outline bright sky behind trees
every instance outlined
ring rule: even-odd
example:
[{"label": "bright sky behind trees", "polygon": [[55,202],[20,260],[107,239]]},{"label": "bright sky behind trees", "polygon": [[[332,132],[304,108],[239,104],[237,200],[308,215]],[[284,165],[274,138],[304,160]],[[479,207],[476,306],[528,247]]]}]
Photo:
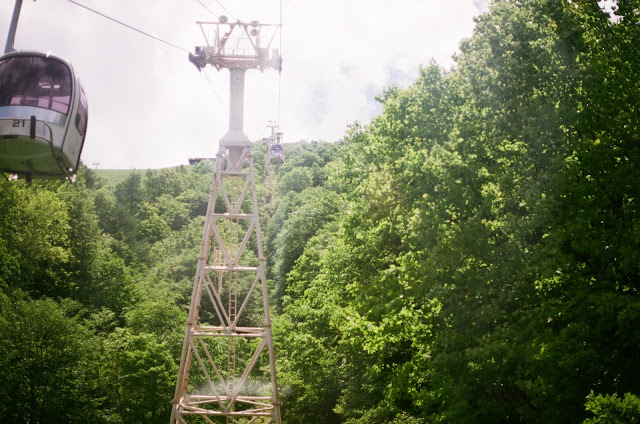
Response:
[{"label": "bright sky behind trees", "polygon": [[[335,141],[343,137],[347,125],[355,121],[366,123],[382,109],[374,98],[392,83],[405,87],[415,79],[420,65],[426,65],[431,59],[448,68],[462,38],[470,36],[474,25],[473,18],[486,9],[487,0],[402,0],[391,2],[383,0],[320,1],[282,0],[282,43],[284,67],[281,77],[275,71],[247,73],[245,105],[245,132],[253,141],[268,135],[267,120],[279,120],[286,141],[309,140]],[[16,49],[48,51],[72,62],[81,77],[89,99],[90,114],[88,135],[82,157],[87,166],[100,161],[99,168],[156,168],[186,164],[189,157],[210,157],[215,155],[219,138],[226,132],[228,124],[228,71],[219,72],[209,66],[201,75],[188,61],[186,52],[146,37],[64,0],[24,1],[15,44]],[[279,0],[165,0],[161,1],[97,0],[79,0],[85,5],[138,29],[189,51],[206,43],[196,21],[214,21],[222,14],[244,21],[259,20],[264,23],[277,23],[279,19]],[[0,37],[4,46],[14,2],[6,0],[0,9]]]}]

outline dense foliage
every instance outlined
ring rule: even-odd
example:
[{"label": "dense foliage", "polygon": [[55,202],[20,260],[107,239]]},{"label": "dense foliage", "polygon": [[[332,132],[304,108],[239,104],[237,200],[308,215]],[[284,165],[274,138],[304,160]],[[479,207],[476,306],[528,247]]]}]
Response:
[{"label": "dense foliage", "polygon": [[634,324],[639,319],[639,158],[640,2],[618,0],[614,17],[603,12],[595,1],[495,1],[489,12],[478,19],[473,37],[462,42],[456,68],[446,71],[433,64],[424,67],[417,81],[408,89],[389,88],[380,98],[385,110],[368,127],[353,126],[332,166],[327,186],[341,196],[340,213],[313,234],[288,274],[277,328],[281,342],[280,368],[286,395],[284,416],[296,417],[295,422],[376,423],[411,423],[584,422],[637,422],[639,334]]},{"label": "dense foliage", "polygon": [[[639,319],[640,200],[640,1],[618,0],[612,17],[593,0],[496,0],[486,14],[478,18],[474,35],[461,44],[456,67],[447,71],[432,63],[423,68],[414,84],[404,90],[392,86],[379,96],[384,111],[367,126],[354,125],[339,143],[303,142],[286,145],[286,161],[271,172],[265,166],[265,145],[254,145],[269,283],[274,307],[274,334],[284,423],[404,424],[439,423],[640,423]],[[0,182],[0,420],[13,423],[167,423],[211,181],[213,164],[205,162],[190,167],[130,172],[124,180],[115,183],[84,167],[75,185],[52,182]]]},{"label": "dense foliage", "polygon": [[83,168],[75,185],[39,181],[30,183],[0,182],[0,286],[0,416],[4,422],[21,423],[140,423],[167,422],[177,371],[185,313],[201,232],[212,168],[204,164],[194,168],[130,173],[125,180],[117,184],[108,184],[93,171]]}]

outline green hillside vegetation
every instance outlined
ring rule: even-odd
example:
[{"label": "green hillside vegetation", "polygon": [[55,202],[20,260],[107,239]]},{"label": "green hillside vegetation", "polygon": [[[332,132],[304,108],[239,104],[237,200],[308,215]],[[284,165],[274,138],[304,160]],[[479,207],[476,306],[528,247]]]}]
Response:
[{"label": "green hillside vegetation", "polygon": [[[265,144],[253,145],[274,324],[273,328],[283,420],[287,424],[640,423],[640,299],[640,52],[639,1],[618,0],[615,21],[590,0],[498,0],[477,22],[473,36],[462,42],[454,69],[446,70],[429,62],[409,88],[390,87],[378,96],[384,111],[367,126],[354,123],[340,143],[300,142],[286,145],[286,162],[275,169],[275,185],[265,184]],[[0,183],[0,420],[9,423],[168,423],[214,164],[207,162],[191,166],[111,174],[82,167],[75,185],[44,181]]]},{"label": "green hillside vegetation", "polygon": [[130,169],[95,169],[93,173],[106,181],[103,182],[111,184],[116,184],[121,182],[127,178],[131,173],[136,172],[145,172],[140,170]]}]

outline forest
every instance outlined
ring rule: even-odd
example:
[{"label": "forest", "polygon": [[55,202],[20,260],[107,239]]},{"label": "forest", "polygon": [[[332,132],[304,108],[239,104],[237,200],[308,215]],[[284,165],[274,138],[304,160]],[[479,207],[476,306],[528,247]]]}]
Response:
[{"label": "forest", "polygon": [[[285,424],[570,423],[640,423],[640,91],[640,0],[617,0],[609,13],[595,0],[493,0],[488,12],[478,17],[473,35],[462,42],[453,67],[445,70],[428,59],[409,88],[389,87],[377,97],[384,110],[368,124],[353,123],[340,142],[302,141],[286,145],[286,162],[277,167],[273,193],[264,185],[266,146],[258,141],[253,145],[272,308],[274,341],[283,420]],[[55,181],[0,181],[0,420],[9,423],[168,423],[190,297],[214,166],[205,160],[197,165],[131,172],[119,181],[83,166],[74,185]]]}]

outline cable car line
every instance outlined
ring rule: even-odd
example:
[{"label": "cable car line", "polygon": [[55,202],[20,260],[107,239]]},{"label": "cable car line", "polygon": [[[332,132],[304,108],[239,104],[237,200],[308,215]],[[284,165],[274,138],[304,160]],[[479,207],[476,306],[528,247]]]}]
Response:
[{"label": "cable car line", "polygon": [[[77,2],[73,0],[67,0],[69,2],[86,9],[100,16],[110,20],[126,27],[137,32],[175,48],[185,52],[190,53],[190,51],[154,36],[113,18],[93,9],[92,9],[87,6]],[[224,111],[228,116],[228,112],[225,107],[218,93],[206,74],[204,75],[207,80],[216,97],[222,105]],[[200,0],[195,0],[199,3],[213,14]]]},{"label": "cable car line", "polygon": [[[281,123],[281,97],[282,75],[282,66],[280,66],[278,78],[278,97],[277,118],[279,123]],[[280,33],[279,44],[279,52],[282,58],[282,42],[283,38],[282,29],[282,0],[279,0],[279,29]]]},{"label": "cable car line", "polygon": [[224,103],[218,93],[215,89],[209,78],[209,76],[205,73],[207,72],[202,72],[210,86],[214,93],[220,103],[223,110],[227,116],[227,120],[228,118],[228,111]]},{"label": "cable car line", "polygon": [[139,33],[153,39],[161,42],[172,47],[185,52],[189,53],[189,50],[181,47],[152,35],[136,28],[120,21],[102,13],[78,2],[74,0],[66,0],[69,2],[92,12],[100,16],[119,24]]},{"label": "cable car line", "polygon": [[212,14],[215,18],[219,18],[220,17],[216,14],[203,3],[199,0],[196,0],[202,7]]},{"label": "cable car line", "polygon": [[232,18],[237,21],[238,19],[227,9],[225,7],[219,0],[215,0],[222,8],[223,10],[227,12],[228,15]]}]

